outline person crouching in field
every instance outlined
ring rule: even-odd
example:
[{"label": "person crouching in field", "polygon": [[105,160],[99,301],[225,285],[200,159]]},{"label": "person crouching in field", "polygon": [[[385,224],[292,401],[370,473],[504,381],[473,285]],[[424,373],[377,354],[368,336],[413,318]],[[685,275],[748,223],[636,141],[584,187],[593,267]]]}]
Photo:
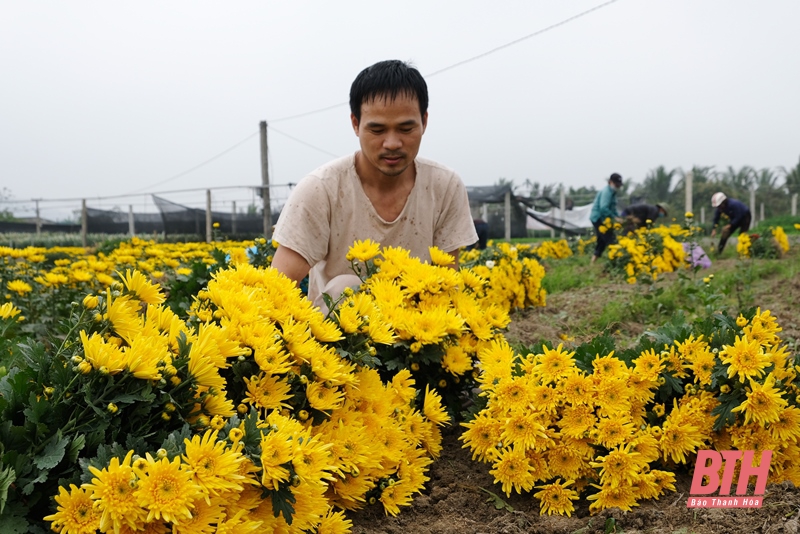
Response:
[{"label": "person crouching in field", "polygon": [[[596,195],[592,208],[590,216],[590,220],[594,226],[597,240],[596,247],[591,260],[592,264],[600,257],[607,246],[615,242],[616,240],[613,228],[613,223],[618,217],[616,206],[616,194],[622,186],[622,177],[618,174],[613,172],[608,181],[608,185],[604,188]],[[603,224],[609,218],[612,224],[608,227]]]},{"label": "person crouching in field", "polygon": [[740,235],[749,230],[752,218],[750,210],[747,205],[736,199],[728,198],[723,192],[717,192],[712,196],[711,203],[715,211],[713,220],[711,238],[715,237],[716,233],[716,228],[720,220],[722,214],[725,214],[730,222],[722,228],[720,239],[717,251],[718,255],[722,253],[730,236],[738,229]]},{"label": "person crouching in field", "polygon": [[619,214],[625,220],[623,228],[624,233],[628,233],[640,228],[647,226],[647,221],[653,223],[660,217],[666,217],[668,213],[667,209],[661,204],[650,205],[645,203],[630,205]]},{"label": "person crouching in field", "polygon": [[279,244],[271,265],[298,283],[308,274],[309,278],[308,296],[316,306],[324,309],[323,292],[336,299],[348,287],[358,287],[361,281],[353,272],[346,255],[354,241],[370,239],[384,247],[402,247],[421,260],[430,261],[429,247],[435,246],[457,258],[451,267],[457,268],[458,250],[478,241],[464,184],[454,171],[438,163],[417,156],[428,119],[428,98],[427,85],[418,70],[402,61],[392,60],[377,63],[360,72],[350,88],[351,126],[359,140],[360,150],[326,164],[304,177],[293,190],[276,223],[274,238]]}]

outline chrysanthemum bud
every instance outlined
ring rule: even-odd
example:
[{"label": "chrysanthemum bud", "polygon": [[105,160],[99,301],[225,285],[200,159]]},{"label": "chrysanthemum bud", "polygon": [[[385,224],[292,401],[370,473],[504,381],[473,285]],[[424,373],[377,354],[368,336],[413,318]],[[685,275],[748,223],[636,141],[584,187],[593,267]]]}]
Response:
[{"label": "chrysanthemum bud", "polygon": [[293,487],[297,487],[300,485],[301,481],[300,477],[297,475],[293,475],[291,478],[291,484]]},{"label": "chrysanthemum bud", "polygon": [[417,372],[415,371],[419,371],[420,367],[420,366],[417,362],[413,362],[410,367],[412,371]]},{"label": "chrysanthemum bud", "polygon": [[167,452],[166,449],[162,448],[160,448],[156,453],[156,455],[158,459],[162,459],[166,457],[167,456]]},{"label": "chrysanthemum bud", "polygon": [[81,361],[77,366],[77,370],[82,374],[87,374],[91,372],[92,370],[92,366],[89,362],[85,361]]},{"label": "chrysanthemum bud", "polygon": [[118,409],[117,405],[113,403],[109,403],[107,406],[107,411],[112,414],[113,414],[117,413]]},{"label": "chrysanthemum bud", "polygon": [[232,428],[234,429],[231,429],[228,436],[231,441],[236,442],[240,441],[244,435],[244,433],[241,429],[237,428]]},{"label": "chrysanthemum bud", "polygon": [[240,403],[237,407],[237,412],[242,415],[246,414],[248,411],[248,407],[245,403]]},{"label": "chrysanthemum bud", "polygon": [[225,419],[218,415],[215,415],[212,419],[210,425],[213,429],[218,430],[222,429],[225,425]]},{"label": "chrysanthemum bud", "polygon": [[83,304],[85,308],[90,309],[88,310],[95,309],[98,305],[98,297],[94,295],[87,295],[83,300]]},{"label": "chrysanthemum bud", "polygon": [[309,415],[309,413],[305,410],[300,410],[298,413],[298,418],[302,421],[304,421],[308,419]]},{"label": "chrysanthemum bud", "polygon": [[75,355],[73,356],[72,356],[70,361],[74,364],[76,365],[80,364],[83,360],[83,358],[81,356]]},{"label": "chrysanthemum bud", "polygon": [[53,395],[55,391],[55,388],[51,387],[48,387],[44,388],[44,395],[48,397]]},{"label": "chrysanthemum bud", "polygon": [[162,412],[161,417],[164,421],[168,421],[171,420],[171,416],[170,414],[166,412]]}]

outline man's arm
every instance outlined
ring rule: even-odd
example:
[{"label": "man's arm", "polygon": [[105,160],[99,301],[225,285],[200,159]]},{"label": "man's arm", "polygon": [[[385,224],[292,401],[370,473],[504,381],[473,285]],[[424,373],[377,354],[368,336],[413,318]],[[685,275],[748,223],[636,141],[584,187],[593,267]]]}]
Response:
[{"label": "man's arm", "polygon": [[447,266],[457,271],[459,268],[459,250],[461,249],[457,249],[453,251],[448,253],[449,254],[455,258],[454,262]]},{"label": "man's arm", "polygon": [[276,251],[273,258],[272,266],[298,284],[308,275],[310,268],[309,264],[304,257],[295,251],[284,246],[279,246]]},{"label": "man's arm", "polygon": [[719,222],[721,215],[721,211],[718,206],[716,209],[715,207],[715,211],[712,223],[712,229],[715,229],[717,225]]}]

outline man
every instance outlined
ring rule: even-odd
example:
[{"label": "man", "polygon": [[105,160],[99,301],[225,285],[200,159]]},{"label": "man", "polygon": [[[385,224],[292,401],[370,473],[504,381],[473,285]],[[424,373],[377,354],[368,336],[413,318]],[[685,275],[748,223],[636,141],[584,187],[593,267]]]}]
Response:
[{"label": "man", "polygon": [[650,205],[645,203],[630,205],[622,211],[620,216],[626,220],[626,232],[635,230],[646,226],[648,220],[654,222],[660,217],[665,217],[669,214],[666,208],[663,204]]},{"label": "man", "polygon": [[[435,162],[417,157],[427,122],[428,93],[426,84],[418,70],[401,61],[392,60],[379,62],[363,70],[355,79],[350,90],[351,125],[359,141],[361,150],[322,166],[301,180],[290,196],[277,222],[274,238],[279,244],[272,265],[293,280],[299,281],[309,274],[309,298],[318,306],[323,307],[322,293],[336,297],[348,286],[357,286],[359,282],[345,256],[355,240],[370,239],[384,246],[403,247],[425,262],[431,259],[427,248],[435,246],[457,257],[458,250],[477,241],[465,186],[455,172]],[[457,259],[451,267],[457,268]]]},{"label": "man", "polygon": [[717,192],[712,196],[711,203],[715,211],[713,220],[711,238],[715,237],[716,233],[716,228],[723,213],[728,217],[729,223],[723,227],[720,237],[717,253],[721,254],[726,245],[727,241],[734,231],[739,230],[739,235],[748,231],[751,223],[751,212],[747,205],[735,199],[729,198],[722,192]]},{"label": "man", "polygon": [[[616,207],[616,195],[618,191],[622,186],[622,177],[618,174],[613,172],[608,181],[608,185],[597,194],[594,201],[590,215],[590,220],[594,226],[597,240],[595,251],[591,261],[593,263],[600,257],[607,246],[616,241],[613,229],[613,222],[617,219],[618,215]],[[604,222],[610,218],[612,225],[611,227],[605,227]],[[603,228],[601,232],[601,225]]]}]

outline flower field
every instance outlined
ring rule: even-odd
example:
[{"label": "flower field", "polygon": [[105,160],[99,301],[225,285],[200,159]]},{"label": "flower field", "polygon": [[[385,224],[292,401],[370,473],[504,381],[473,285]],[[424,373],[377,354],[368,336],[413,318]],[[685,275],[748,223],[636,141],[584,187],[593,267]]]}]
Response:
[{"label": "flower field", "polygon": [[[3,299],[0,308],[0,525],[2,532],[406,532],[507,531],[517,518],[519,531],[568,531],[619,523],[678,496],[699,448],[772,450],[771,483],[797,484],[800,428],[796,317],[784,315],[780,297],[758,285],[773,280],[797,292],[797,245],[781,230],[772,233],[779,253],[724,259],[707,272],[686,263],[684,243],[697,239],[689,220],[686,225],[644,230],[621,239],[602,266],[589,267],[587,242],[498,243],[484,250],[463,251],[458,272],[447,268],[454,258],[433,248],[431,265],[409,257],[408,252],[357,241],[347,254],[363,285],[330,302],[328,315],[313,307],[294,284],[268,266],[275,248],[267,241],[169,245],[133,239],[108,248],[1,248]],[[614,316],[608,303],[621,294],[632,301]],[[447,520],[452,523],[423,531],[420,521]],[[603,299],[605,317],[586,316]],[[452,509],[459,495],[467,506]]]}]

